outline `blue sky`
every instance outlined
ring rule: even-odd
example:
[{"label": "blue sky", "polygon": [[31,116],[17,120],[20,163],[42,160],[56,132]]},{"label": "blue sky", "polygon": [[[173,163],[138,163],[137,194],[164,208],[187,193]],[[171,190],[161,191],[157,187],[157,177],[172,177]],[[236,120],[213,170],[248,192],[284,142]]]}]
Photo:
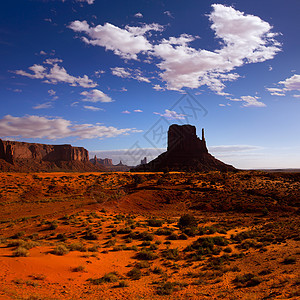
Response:
[{"label": "blue sky", "polygon": [[279,1],[275,0],[232,1],[180,0],[164,1],[48,0],[30,0],[26,1],[3,1],[0,13],[0,53],[1,57],[0,80],[1,111],[0,116],[0,138],[12,140],[55,144],[68,143],[88,149],[91,155],[110,157],[116,162],[120,159],[129,164],[137,164],[142,157],[153,158],[164,149],[167,127],[172,123],[196,125],[198,134],[204,126],[208,146],[212,154],[218,158],[239,168],[300,168],[299,114],[300,110],[299,35],[299,13],[300,5],[298,0]]}]

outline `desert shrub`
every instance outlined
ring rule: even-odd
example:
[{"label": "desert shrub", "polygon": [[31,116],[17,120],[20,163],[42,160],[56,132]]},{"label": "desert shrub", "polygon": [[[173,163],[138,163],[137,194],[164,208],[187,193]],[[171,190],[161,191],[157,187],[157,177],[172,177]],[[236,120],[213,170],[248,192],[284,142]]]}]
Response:
[{"label": "desert shrub", "polygon": [[143,232],[139,234],[139,239],[145,241],[152,241],[154,237],[155,236],[151,233],[146,231]]},{"label": "desert shrub", "polygon": [[144,247],[152,245],[151,244],[151,242],[149,241],[143,241],[141,245],[140,246]]},{"label": "desert shrub", "polygon": [[207,234],[205,235],[213,234],[217,232],[217,229],[215,227],[211,226],[206,226],[198,229],[198,234],[200,235],[202,235]]},{"label": "desert shrub", "polygon": [[59,245],[54,248],[52,252],[52,253],[56,255],[60,255],[61,256],[66,254],[70,252],[69,251],[68,249],[65,245],[61,244],[63,245]]},{"label": "desert shrub", "polygon": [[149,250],[157,250],[158,248],[157,244],[152,244],[149,246]]},{"label": "desert shrub", "polygon": [[288,257],[283,260],[283,264],[287,264],[285,265],[290,264],[295,264],[297,260],[296,257]]},{"label": "desert shrub", "polygon": [[66,241],[67,238],[65,234],[64,233],[60,234],[62,233],[58,234],[57,233],[56,239],[58,239],[62,241]]},{"label": "desert shrub", "polygon": [[87,230],[84,235],[83,238],[87,240],[96,240],[98,239],[98,235],[95,233],[89,230]]},{"label": "desert shrub", "polygon": [[154,274],[162,274],[163,272],[162,268],[161,268],[157,266],[155,267],[154,268],[152,271]]},{"label": "desert shrub", "polygon": [[180,229],[186,228],[189,227],[197,227],[197,223],[198,223],[196,219],[193,215],[187,214],[183,214],[185,215],[181,216],[178,222],[178,225]]},{"label": "desert shrub", "polygon": [[90,247],[89,246],[88,251],[93,252],[98,252],[98,251],[100,247],[99,245],[94,245]]},{"label": "desert shrub", "polygon": [[41,280],[42,281],[46,279],[46,275],[42,274],[33,274],[29,276],[31,277],[31,278],[35,280]]},{"label": "desert shrub", "polygon": [[118,276],[116,272],[109,272],[111,273],[106,273],[103,277],[99,278],[88,278],[87,281],[88,281],[92,284],[97,285],[101,284],[105,282],[117,282],[118,280]]},{"label": "desert shrub", "polygon": [[118,234],[128,234],[132,232],[132,229],[128,227],[124,227],[126,228],[122,228],[117,231]]},{"label": "desert shrub", "polygon": [[136,262],[135,267],[140,269],[143,268],[149,268],[150,267],[150,263],[147,261],[142,261],[137,263]]},{"label": "desert shrub", "polygon": [[79,242],[75,242],[75,243],[70,244],[68,247],[70,251],[76,251],[85,252],[87,250],[85,246],[84,244],[83,246],[83,244]]},{"label": "desert shrub", "polygon": [[251,273],[246,273],[248,274],[240,275],[236,276],[236,277],[233,281],[234,284],[238,287],[250,287],[255,286],[261,283],[262,281],[262,279]]},{"label": "desert shrub", "polygon": [[21,239],[20,239],[12,241],[8,245],[8,247],[22,247],[28,250],[39,245],[39,243],[34,241],[25,241]]},{"label": "desert shrub", "polygon": [[18,248],[14,250],[13,255],[15,257],[27,257],[28,255],[29,254],[27,249],[21,246],[18,247]]},{"label": "desert shrub", "polygon": [[135,267],[127,273],[127,276],[134,280],[137,280],[141,278],[142,274],[141,270],[138,268]]},{"label": "desert shrub", "polygon": [[105,247],[110,247],[115,246],[116,242],[116,239],[112,239],[108,240],[105,244]]},{"label": "desert shrub", "polygon": [[160,227],[164,224],[164,220],[156,219],[150,219],[147,221],[148,225],[148,226],[155,227]]},{"label": "desert shrub", "polygon": [[109,272],[111,273],[106,273],[102,278],[103,282],[114,282],[118,281],[118,274],[115,272]]},{"label": "desert shrub", "polygon": [[176,284],[172,282],[164,282],[160,284],[157,288],[157,294],[160,295],[171,295],[175,290]]},{"label": "desert shrub", "polygon": [[25,233],[24,231],[19,231],[21,232],[18,232],[11,237],[13,239],[18,239],[26,234]]},{"label": "desert shrub", "polygon": [[57,229],[58,225],[58,224],[56,220],[53,221],[49,223],[49,229],[48,227],[49,230],[53,230]]},{"label": "desert shrub", "polygon": [[153,260],[157,258],[159,256],[153,252],[149,250],[142,250],[136,254],[136,258],[142,260]]},{"label": "desert shrub", "polygon": [[178,240],[179,238],[179,236],[175,233],[174,232],[166,238],[169,240]]},{"label": "desert shrub", "polygon": [[180,240],[187,240],[188,238],[188,236],[186,234],[182,233],[178,236],[179,241]]},{"label": "desert shrub", "polygon": [[231,247],[227,247],[222,250],[227,253],[231,253],[232,252],[232,248]]},{"label": "desert shrub", "polygon": [[162,235],[167,236],[171,234],[172,234],[173,230],[167,227],[162,227],[164,228],[160,228],[155,231],[155,234],[158,235]]},{"label": "desert shrub", "polygon": [[84,272],[85,270],[85,266],[80,265],[78,266],[73,268],[72,271],[75,272]]},{"label": "desert shrub", "polygon": [[179,256],[179,252],[178,248],[170,248],[168,249],[167,249],[162,252],[163,256],[167,259],[176,260],[178,260],[180,255]]},{"label": "desert shrub", "polygon": [[184,234],[186,234],[188,236],[192,237],[198,234],[198,228],[194,226],[192,227],[184,228],[182,229]]},{"label": "desert shrub", "polygon": [[121,280],[120,282],[119,280],[119,284],[115,287],[124,288],[122,287],[127,287],[130,285],[126,282],[128,281]]}]

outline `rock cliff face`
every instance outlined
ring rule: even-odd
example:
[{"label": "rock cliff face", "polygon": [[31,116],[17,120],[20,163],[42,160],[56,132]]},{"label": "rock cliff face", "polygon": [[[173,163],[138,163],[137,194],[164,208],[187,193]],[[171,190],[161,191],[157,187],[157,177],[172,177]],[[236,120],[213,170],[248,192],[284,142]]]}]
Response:
[{"label": "rock cliff face", "polygon": [[210,154],[208,152],[204,135],[204,129],[202,129],[202,140],[196,134],[196,127],[189,125],[170,125],[168,132],[168,146],[167,151],[158,156],[157,158],[147,164],[136,167],[131,171],[209,171],[213,170],[226,171],[233,171],[235,168],[220,161],[215,158]]},{"label": "rock cliff face", "polygon": [[82,147],[73,147],[70,145],[51,145],[32,143],[9,141],[4,141],[0,139],[0,157],[1,161],[0,168],[3,171],[38,171],[57,170],[61,169],[68,170],[88,171],[97,170],[89,161],[88,151]]}]

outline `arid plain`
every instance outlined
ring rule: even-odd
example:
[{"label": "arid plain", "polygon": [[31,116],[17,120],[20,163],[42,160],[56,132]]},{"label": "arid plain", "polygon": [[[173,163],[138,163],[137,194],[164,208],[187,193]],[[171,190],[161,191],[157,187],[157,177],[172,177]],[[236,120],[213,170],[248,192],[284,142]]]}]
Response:
[{"label": "arid plain", "polygon": [[0,173],[0,299],[300,299],[299,256],[300,252],[299,226],[300,173],[273,173],[254,171],[244,171],[223,173],[217,171],[201,173]]}]

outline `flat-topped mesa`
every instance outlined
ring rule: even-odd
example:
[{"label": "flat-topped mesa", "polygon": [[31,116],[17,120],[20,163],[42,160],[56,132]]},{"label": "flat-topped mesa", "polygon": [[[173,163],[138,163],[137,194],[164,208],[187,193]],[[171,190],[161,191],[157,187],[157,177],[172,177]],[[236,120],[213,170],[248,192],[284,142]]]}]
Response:
[{"label": "flat-topped mesa", "polygon": [[188,155],[192,155],[192,156],[196,155],[200,153],[208,153],[204,136],[204,129],[202,129],[202,141],[196,134],[196,127],[191,125],[182,125],[182,126],[174,124],[169,127],[168,134],[168,146],[167,151],[171,152],[174,154],[178,153]]},{"label": "flat-topped mesa", "polygon": [[204,135],[204,129],[202,129],[202,140],[196,134],[196,127],[191,125],[178,125],[174,124],[169,127],[168,134],[168,144],[167,151],[158,156],[158,157],[147,164],[143,164],[132,169],[132,171],[206,171],[210,171],[214,170],[225,171],[232,171],[236,170],[233,166],[225,164],[214,157],[210,154],[208,152]]},{"label": "flat-topped mesa", "polygon": [[68,144],[60,145],[54,145],[31,143],[11,141],[4,141],[0,139],[0,171],[31,171],[64,170],[93,171],[98,169],[90,163],[88,151],[82,147],[74,147]]},{"label": "flat-topped mesa", "polygon": [[84,162],[88,161],[88,152],[85,148],[81,147],[73,147],[69,144],[61,145],[51,145],[32,143],[21,142],[11,141],[4,141],[0,140],[0,158],[2,158],[8,162],[12,163],[16,160],[26,160],[30,159],[46,161],[52,162],[59,161],[79,161]]}]

